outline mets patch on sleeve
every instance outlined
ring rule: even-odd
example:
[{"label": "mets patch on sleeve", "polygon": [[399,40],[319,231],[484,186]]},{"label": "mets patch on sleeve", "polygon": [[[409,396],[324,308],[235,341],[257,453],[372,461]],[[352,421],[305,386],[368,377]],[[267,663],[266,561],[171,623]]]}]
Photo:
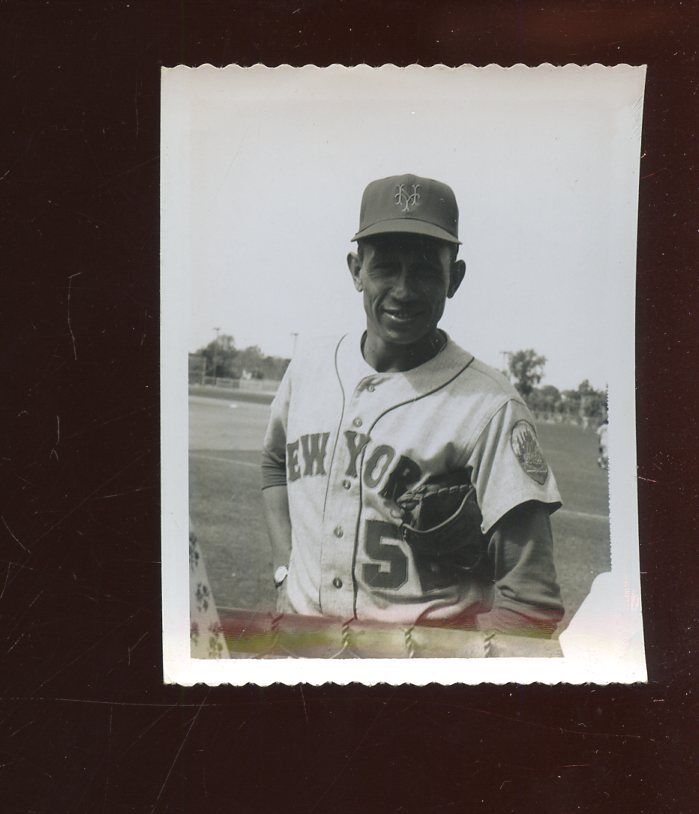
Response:
[{"label": "mets patch on sleeve", "polygon": [[530,423],[524,420],[519,420],[514,424],[511,434],[511,446],[516,457],[525,473],[538,483],[543,485],[548,475],[548,467],[534,430]]}]

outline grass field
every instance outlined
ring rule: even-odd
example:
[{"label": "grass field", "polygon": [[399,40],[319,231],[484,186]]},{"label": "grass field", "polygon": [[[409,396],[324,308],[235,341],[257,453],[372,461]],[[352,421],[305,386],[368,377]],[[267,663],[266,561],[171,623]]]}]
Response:
[{"label": "grass field", "polygon": [[[193,526],[198,534],[214,596],[218,605],[262,610],[271,609],[274,603],[269,547],[263,519],[259,466],[260,450],[269,412],[268,404],[239,398],[237,393],[219,393],[190,396],[190,510]],[[544,451],[557,479],[565,506],[553,515],[556,566],[567,612],[560,629],[565,627],[587,594],[594,576],[610,569],[607,475],[597,467],[597,438],[594,431],[571,426],[541,424],[538,429]]]}]

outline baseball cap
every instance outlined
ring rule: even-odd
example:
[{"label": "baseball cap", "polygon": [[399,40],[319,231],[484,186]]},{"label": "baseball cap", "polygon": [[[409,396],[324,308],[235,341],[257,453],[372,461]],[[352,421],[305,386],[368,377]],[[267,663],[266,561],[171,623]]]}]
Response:
[{"label": "baseball cap", "polygon": [[453,190],[447,185],[439,181],[410,174],[405,174],[376,180],[368,184],[362,196],[359,229],[352,239],[354,241],[377,235],[391,233],[418,234],[458,244],[458,208]]}]

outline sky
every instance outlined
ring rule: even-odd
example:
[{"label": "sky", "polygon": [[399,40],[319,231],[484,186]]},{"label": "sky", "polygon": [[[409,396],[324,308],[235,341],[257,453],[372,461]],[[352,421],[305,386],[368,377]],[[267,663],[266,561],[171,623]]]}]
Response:
[{"label": "sky", "polygon": [[633,261],[635,236],[616,216],[620,198],[635,200],[636,189],[619,177],[617,151],[623,124],[617,110],[633,91],[622,69],[610,69],[604,80],[585,69],[518,72],[488,69],[464,71],[333,71],[276,69],[192,72],[183,76],[177,103],[182,105],[181,161],[169,164],[187,188],[185,262],[190,279],[189,351],[211,342],[217,329],[235,338],[236,346],[258,345],[266,354],[291,356],[294,335],[340,334],[364,325],[361,296],[354,291],[345,261],[358,221],[362,190],[372,179],[408,172],[441,180],[453,187],[460,209],[460,255],[467,267],[465,282],[447,306],[441,325],[453,339],[488,364],[503,368],[502,352],[533,348],[547,359],[543,383],[569,389],[586,379],[601,389],[609,379],[607,351],[615,336],[615,296],[630,287],[615,286],[614,279]]}]

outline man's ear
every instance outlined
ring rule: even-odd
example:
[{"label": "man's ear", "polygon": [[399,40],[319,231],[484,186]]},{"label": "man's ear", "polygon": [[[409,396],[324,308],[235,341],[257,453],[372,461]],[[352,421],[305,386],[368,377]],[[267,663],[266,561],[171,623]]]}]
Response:
[{"label": "man's ear", "polygon": [[452,265],[450,272],[450,281],[447,295],[449,298],[453,297],[460,286],[464,278],[466,269],[466,263],[462,260],[457,260]]},{"label": "man's ear", "polygon": [[357,253],[355,252],[350,252],[347,256],[347,264],[356,290],[360,292],[364,290],[360,278],[361,262]]}]

